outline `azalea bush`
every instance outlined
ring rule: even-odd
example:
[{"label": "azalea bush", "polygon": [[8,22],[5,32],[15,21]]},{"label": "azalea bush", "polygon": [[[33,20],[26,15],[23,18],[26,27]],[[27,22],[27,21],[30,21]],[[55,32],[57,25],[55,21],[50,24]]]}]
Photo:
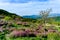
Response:
[{"label": "azalea bush", "polygon": [[[40,25],[38,27],[35,28],[34,27],[28,27],[28,28],[25,28],[23,29],[21,28],[21,29],[16,29],[15,27],[10,33],[9,31],[11,28],[10,29],[5,29],[3,32],[1,32],[1,34],[0,34],[0,39],[2,39],[2,40],[5,39],[7,33],[8,34],[7,40],[9,36],[9,40],[11,38],[11,40],[13,40],[14,39],[15,40],[16,37],[16,40],[18,40],[21,39],[21,37],[26,37],[26,39],[23,38],[22,40],[28,40],[29,37],[29,40],[51,40],[52,39],[52,40],[60,40],[59,36],[60,37],[59,31],[56,31],[57,29],[53,27],[51,28],[51,27],[46,28]],[[35,38],[32,38],[35,37]],[[4,38],[2,39],[2,38]],[[12,28],[13,28],[13,27]],[[31,39],[30,38],[31,38]],[[36,38],[36,39],[35,38]]]}]

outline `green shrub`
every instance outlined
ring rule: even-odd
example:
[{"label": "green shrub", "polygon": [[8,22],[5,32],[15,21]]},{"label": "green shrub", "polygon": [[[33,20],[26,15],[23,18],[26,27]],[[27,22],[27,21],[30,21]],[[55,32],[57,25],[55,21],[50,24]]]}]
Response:
[{"label": "green shrub", "polygon": [[3,19],[8,21],[12,19],[11,17],[7,16]]},{"label": "green shrub", "polygon": [[60,40],[60,36],[56,33],[49,33],[48,36],[47,40]]}]

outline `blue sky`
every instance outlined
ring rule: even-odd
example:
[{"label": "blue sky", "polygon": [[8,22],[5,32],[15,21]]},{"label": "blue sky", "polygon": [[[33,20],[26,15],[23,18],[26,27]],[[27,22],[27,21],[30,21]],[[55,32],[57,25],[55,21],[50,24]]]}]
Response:
[{"label": "blue sky", "polygon": [[13,13],[15,13],[22,16],[25,15],[38,15],[41,10],[43,10],[47,9],[52,8],[52,12],[50,13],[60,13],[60,0],[0,0],[0,9],[3,9]]}]

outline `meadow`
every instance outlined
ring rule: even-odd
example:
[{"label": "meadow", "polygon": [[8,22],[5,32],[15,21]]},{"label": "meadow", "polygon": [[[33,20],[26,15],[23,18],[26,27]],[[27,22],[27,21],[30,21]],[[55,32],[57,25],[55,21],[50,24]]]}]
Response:
[{"label": "meadow", "polygon": [[20,16],[13,13],[11,13],[7,11],[0,9],[0,14],[1,12],[0,17],[0,40],[60,40],[60,16],[52,17],[48,17],[48,16],[50,12],[50,10],[45,11],[41,11],[40,14],[41,17],[36,19],[26,18],[24,18]]}]

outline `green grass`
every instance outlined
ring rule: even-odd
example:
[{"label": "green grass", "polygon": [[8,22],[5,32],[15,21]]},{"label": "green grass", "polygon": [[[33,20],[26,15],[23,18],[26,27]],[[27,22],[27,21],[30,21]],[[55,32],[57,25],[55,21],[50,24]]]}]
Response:
[{"label": "green grass", "polygon": [[10,40],[40,40],[40,38],[34,37],[22,37],[18,38],[13,38]]}]

